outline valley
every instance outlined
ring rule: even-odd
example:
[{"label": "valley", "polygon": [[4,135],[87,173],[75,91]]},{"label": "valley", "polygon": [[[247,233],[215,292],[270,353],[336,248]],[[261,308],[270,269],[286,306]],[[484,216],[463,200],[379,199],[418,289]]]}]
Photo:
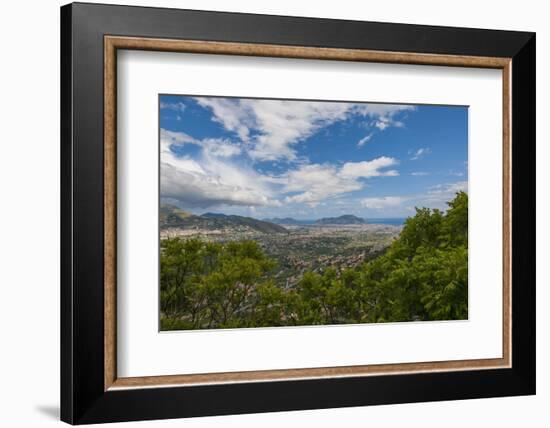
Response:
[{"label": "valley", "polygon": [[329,218],[307,224],[301,224],[287,220],[289,224],[279,225],[266,221],[253,219],[249,217],[231,216],[210,213],[200,216],[190,215],[181,211],[168,212],[169,208],[163,207],[165,216],[161,218],[161,239],[178,237],[184,239],[198,238],[203,241],[219,243],[250,240],[255,241],[267,255],[276,261],[277,265],[272,275],[278,285],[284,288],[293,288],[306,271],[321,273],[328,268],[332,268],[339,272],[344,269],[357,267],[365,261],[372,259],[382,253],[400,233],[402,226],[378,224],[371,224],[354,216],[342,216],[335,219],[332,225]]}]

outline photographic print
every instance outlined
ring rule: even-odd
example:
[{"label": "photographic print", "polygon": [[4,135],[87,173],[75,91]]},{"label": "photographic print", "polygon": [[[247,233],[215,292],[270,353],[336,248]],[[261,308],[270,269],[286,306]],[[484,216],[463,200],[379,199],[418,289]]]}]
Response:
[{"label": "photographic print", "polygon": [[159,205],[160,303],[160,331],[454,320],[468,320],[468,106],[423,105],[175,95],[159,95],[160,200]]}]

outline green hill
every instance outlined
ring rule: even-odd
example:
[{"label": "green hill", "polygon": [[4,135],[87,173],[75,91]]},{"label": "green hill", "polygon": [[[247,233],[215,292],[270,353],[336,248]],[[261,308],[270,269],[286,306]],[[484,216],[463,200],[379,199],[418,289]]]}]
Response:
[{"label": "green hill", "polygon": [[160,206],[160,211],[159,216],[161,224],[176,223],[180,220],[182,220],[189,217],[193,215],[175,206],[166,204]]},{"label": "green hill", "polygon": [[171,205],[163,205],[160,209],[160,229],[173,228],[214,230],[219,229],[224,229],[249,230],[264,233],[287,233],[287,230],[282,226],[265,221],[258,220],[250,217],[212,213],[206,213],[200,216],[191,214]]}]

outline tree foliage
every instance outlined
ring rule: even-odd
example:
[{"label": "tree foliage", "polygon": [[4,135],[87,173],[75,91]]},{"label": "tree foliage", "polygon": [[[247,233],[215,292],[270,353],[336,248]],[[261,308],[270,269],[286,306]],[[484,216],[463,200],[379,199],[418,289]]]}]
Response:
[{"label": "tree foliage", "polygon": [[286,288],[276,284],[271,275],[276,265],[254,241],[210,243],[195,239],[184,240],[179,238],[165,239],[161,243],[161,326],[163,330],[333,324],[463,319],[468,316],[468,195],[459,191],[445,213],[437,209],[417,208],[415,215],[407,219],[401,234],[382,255],[358,267],[338,272],[330,267],[320,272],[305,272],[296,287]]}]

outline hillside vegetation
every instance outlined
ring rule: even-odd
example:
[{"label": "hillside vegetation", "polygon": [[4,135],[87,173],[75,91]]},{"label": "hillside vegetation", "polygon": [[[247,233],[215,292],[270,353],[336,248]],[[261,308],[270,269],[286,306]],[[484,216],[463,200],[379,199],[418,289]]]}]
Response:
[{"label": "hillside vegetation", "polygon": [[163,205],[160,209],[160,225],[161,229],[173,228],[194,229],[213,230],[230,228],[233,229],[242,229],[264,233],[287,233],[287,230],[282,226],[265,221],[258,220],[253,218],[235,215],[228,215],[216,213],[207,213],[200,215],[194,215],[186,212],[172,205]]},{"label": "hillside vegetation", "polygon": [[165,330],[336,324],[467,319],[468,313],[468,198],[466,193],[459,191],[446,212],[418,207],[415,215],[407,219],[403,230],[383,254],[356,267],[338,271],[329,267],[319,272],[306,271],[294,287],[288,288],[277,285],[271,275],[277,263],[267,256],[255,241],[218,243],[192,239],[172,238],[161,240],[161,329]]}]

